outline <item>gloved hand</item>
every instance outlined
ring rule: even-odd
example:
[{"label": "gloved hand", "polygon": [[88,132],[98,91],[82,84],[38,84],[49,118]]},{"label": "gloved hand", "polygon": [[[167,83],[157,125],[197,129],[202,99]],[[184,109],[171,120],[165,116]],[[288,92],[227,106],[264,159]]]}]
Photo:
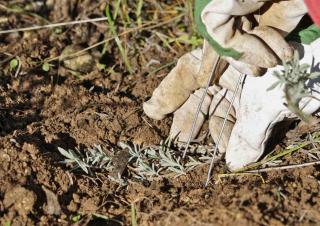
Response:
[{"label": "gloved hand", "polygon": [[[283,87],[278,87],[272,90],[268,90],[278,79],[273,74],[274,71],[281,71],[284,67],[278,66],[268,70],[262,77],[245,76],[242,82],[242,86],[241,91],[236,94],[236,98],[233,104],[219,148],[221,152],[226,151],[226,162],[231,170],[235,170],[257,161],[263,154],[266,149],[270,148],[269,143],[277,127],[281,122],[282,130],[298,117],[285,106],[286,101]],[[227,111],[235,85],[235,81],[239,78],[240,74],[236,69],[230,66],[221,77],[221,80],[226,79],[228,82],[229,90],[219,88],[215,86],[211,87],[202,108],[202,115],[197,122],[196,131],[198,133],[205,119],[204,115],[209,115],[209,126],[210,132],[215,142],[220,131],[224,116]],[[175,112],[171,132],[171,136],[178,134],[180,140],[185,141],[190,133],[192,120],[196,111],[196,106],[199,102],[199,96],[202,92],[198,90],[190,97],[180,109]],[[295,44],[302,57],[301,64],[306,63],[312,66],[312,71],[320,71],[319,65],[320,61],[320,38],[308,45]],[[309,97],[304,98],[300,104],[302,111],[307,114],[312,114],[318,111],[320,107],[320,103],[316,98],[320,99],[320,81],[312,81],[307,84],[313,98]],[[209,96],[214,93],[213,99]],[[225,80],[220,82],[226,84]],[[233,78],[231,82],[229,78]]]},{"label": "gloved hand", "polygon": [[184,55],[178,60],[177,64],[154,91],[151,99],[144,103],[143,106],[144,112],[151,118],[159,120],[163,119],[166,115],[171,113],[178,109],[187,99],[193,91],[198,89],[201,87],[205,87],[213,66],[217,61],[215,73],[217,80],[227,67],[227,62],[219,59],[219,57],[209,44],[205,40],[203,50],[197,49]]},{"label": "gloved hand", "polygon": [[[223,88],[216,85],[210,86],[202,104],[200,114],[198,115],[194,130],[191,137],[192,141],[196,138],[205,120],[209,117],[209,129],[215,143],[217,143],[218,137],[225,117],[227,116],[226,124],[219,145],[219,150],[223,153],[226,149],[233,126],[236,120],[236,114],[235,110],[237,107],[237,102],[234,103],[230,110],[229,115],[226,115],[230,106],[230,102],[232,98],[240,75],[233,67],[229,67],[224,73],[219,82],[230,89]],[[172,125],[170,131],[170,135],[172,138],[177,137],[179,141],[185,143],[188,141],[192,128],[193,123],[197,110],[197,106],[199,106],[201,98],[206,89],[202,88],[193,93],[187,100],[174,114]],[[236,96],[236,99],[239,99],[239,91]]]},{"label": "gloved hand", "polygon": [[[205,86],[211,73],[211,69],[218,58],[218,53],[224,55],[231,52],[221,47],[219,43],[220,41],[224,47],[237,47],[237,50],[244,53],[240,59],[244,59],[244,63],[236,60],[231,57],[225,57],[235,68],[246,74],[257,75],[264,71],[259,67],[270,67],[275,66],[278,61],[277,56],[283,59],[291,58],[292,53],[291,49],[286,43],[281,35],[270,27],[275,27],[285,35],[293,29],[306,11],[303,0],[277,1],[267,1],[263,2],[255,0],[246,1],[234,0],[218,0],[212,1],[206,0],[199,0],[196,4],[196,20],[200,20],[201,24],[199,30],[201,30],[201,25],[205,25],[204,30],[209,32],[204,42],[203,53],[198,49],[181,57],[178,62],[176,67],[169,73],[154,92],[151,99],[145,103],[143,107],[145,112],[149,117],[160,120],[168,114],[173,112],[182,105],[193,91]],[[257,20],[261,23],[253,29],[248,20],[244,16],[240,17],[232,15],[243,15],[254,12],[262,7],[261,14]],[[217,79],[212,83],[216,82],[227,66],[227,62],[223,60],[219,60],[214,77]],[[213,36],[216,37],[218,42],[213,45],[209,42]],[[201,65],[198,62],[203,54]],[[238,23],[240,19],[245,23]],[[285,16],[290,14],[290,18]]]},{"label": "gloved hand", "polygon": [[268,0],[263,1],[255,0],[196,0],[195,19],[199,32],[213,47],[220,55],[224,56],[226,60],[241,72],[246,74],[259,75],[263,72],[262,68],[268,68],[276,66],[281,60],[288,61],[292,56],[292,50],[283,38],[295,28],[303,16],[308,12],[303,0],[284,0],[280,1]]}]

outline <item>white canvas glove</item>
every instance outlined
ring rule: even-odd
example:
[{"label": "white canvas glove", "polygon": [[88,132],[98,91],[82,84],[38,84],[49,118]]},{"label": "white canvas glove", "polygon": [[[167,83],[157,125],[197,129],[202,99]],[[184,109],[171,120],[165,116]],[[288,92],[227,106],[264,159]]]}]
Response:
[{"label": "white canvas glove", "polygon": [[[233,129],[231,135],[226,152],[226,161],[232,171],[257,161],[268,147],[268,143],[275,127],[280,122],[297,120],[297,116],[289,110],[285,105],[286,102],[283,88],[277,87],[269,92],[268,89],[278,80],[273,74],[274,71],[281,71],[284,67],[278,66],[268,70],[264,76],[255,78],[248,76],[245,79],[239,102],[239,106],[236,110],[237,119]],[[303,56],[301,63],[306,63],[312,66],[311,68],[312,72],[316,71],[320,71],[319,67],[320,59],[320,38],[310,45],[301,45],[299,49],[300,56]],[[318,80],[317,82],[308,83],[311,94],[314,98],[307,97],[302,100],[300,104],[300,109],[306,114],[313,114],[318,111],[320,107],[320,103],[316,98],[320,98],[320,84]]]},{"label": "white canvas glove", "polygon": [[[200,131],[205,120],[209,117],[209,131],[215,143],[217,143],[218,138],[222,125],[230,104],[230,100],[232,99],[233,93],[232,89],[236,87],[237,80],[240,76],[236,75],[230,78],[231,72],[229,67],[220,80],[220,82],[231,89],[222,88],[216,85],[210,87],[201,106],[201,111],[197,118],[191,139],[194,140]],[[193,93],[187,100],[174,114],[172,125],[170,131],[170,135],[172,138],[177,137],[179,141],[185,143],[188,141],[197,109],[200,103],[201,98],[206,89],[202,88]],[[233,126],[235,122],[236,118],[235,108],[237,104],[235,102],[227,116],[227,121],[219,145],[220,152],[225,152]],[[232,73],[237,71],[232,67]],[[224,81],[225,77],[228,81],[228,83]],[[237,99],[240,97],[238,92]]]},{"label": "white canvas glove", "polygon": [[[225,57],[225,59],[240,71],[247,74],[259,75],[263,72],[262,68],[271,68],[282,62],[279,59],[286,61],[292,58],[292,50],[285,40],[284,37],[295,28],[303,16],[308,12],[303,0],[282,0],[278,1],[270,0],[263,1],[255,0],[215,0],[209,1],[198,0],[196,3],[196,20],[198,27],[202,27],[198,24],[204,23],[205,29],[198,28],[199,32],[209,41],[217,52]],[[197,5],[203,5],[208,2],[203,9],[197,9]],[[200,16],[198,11],[201,11]],[[235,58],[236,53],[238,54]]]},{"label": "white canvas glove", "polygon": [[[284,67],[278,66],[269,70],[261,77],[245,76],[243,80],[242,89],[236,96],[236,100],[233,104],[231,113],[228,117],[227,125],[220,144],[219,149],[222,152],[226,151],[226,162],[231,170],[235,170],[257,161],[263,154],[266,149],[271,148],[268,143],[273,136],[274,128],[281,123],[283,128],[280,129],[286,132],[286,127],[294,120],[299,118],[285,106],[286,101],[284,93],[283,87],[278,87],[269,91],[267,90],[278,80],[273,74],[274,71],[281,71]],[[216,143],[223,119],[234,91],[235,83],[241,74],[234,68],[231,65],[226,71],[221,78],[221,82],[225,84],[224,77],[228,82],[229,90],[219,88],[215,86],[211,87],[209,92],[202,107],[202,113],[198,119],[195,132],[193,138],[197,135],[205,119],[205,115],[209,115],[209,125],[210,133]],[[179,140],[186,141],[190,132],[192,122],[198,104],[204,89],[195,92],[185,103],[179,110],[175,112],[171,132],[172,136],[179,134]],[[319,67],[320,59],[320,39],[309,45],[296,44],[302,57],[301,63],[306,63],[313,66],[311,71],[320,71]],[[307,114],[312,114],[318,111],[320,107],[320,102],[313,98],[304,98],[299,107]],[[308,83],[308,88],[310,88],[312,96],[316,98],[320,98],[320,83]],[[215,94],[212,100],[211,94]],[[233,78],[231,82],[229,78]]]},{"label": "white canvas glove", "polygon": [[215,62],[219,60],[215,72],[215,77],[219,78],[226,68],[228,62],[221,60],[217,54],[207,42],[204,42],[204,50],[198,49],[194,50],[191,52],[184,55],[178,60],[177,64],[154,91],[151,98],[143,104],[144,112],[151,118],[159,120],[163,119],[168,114],[175,112],[188,98],[195,90],[206,86],[209,77],[212,72],[211,70]]}]

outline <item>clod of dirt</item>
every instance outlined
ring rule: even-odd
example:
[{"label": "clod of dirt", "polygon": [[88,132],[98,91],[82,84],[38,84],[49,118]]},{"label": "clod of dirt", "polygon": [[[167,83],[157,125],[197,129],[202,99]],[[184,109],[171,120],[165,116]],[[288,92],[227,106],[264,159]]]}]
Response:
[{"label": "clod of dirt", "polygon": [[47,204],[46,205],[44,209],[48,215],[60,215],[61,211],[61,207],[58,201],[56,194],[55,194],[44,186],[42,186],[42,188],[44,191],[46,195]]},{"label": "clod of dirt", "polygon": [[96,212],[99,208],[93,199],[89,198],[88,199],[84,198],[85,199],[81,200],[81,206],[80,208],[81,212],[86,213],[92,213]]},{"label": "clod of dirt", "polygon": [[17,186],[12,189],[9,189],[5,194],[4,200],[3,203],[5,208],[7,209],[11,209],[15,211],[21,216],[27,216],[32,210],[36,200],[36,196],[33,192],[26,189],[20,186]]},{"label": "clod of dirt", "polygon": [[118,152],[113,156],[112,161],[113,165],[113,169],[111,173],[110,171],[110,176],[116,179],[120,177],[123,173],[127,166],[129,159],[130,156],[129,151],[128,149],[125,149]]},{"label": "clod of dirt", "polygon": [[93,57],[90,53],[86,52],[84,52],[75,56],[70,56],[82,50],[83,49],[81,46],[77,45],[71,45],[69,46],[68,46],[63,50],[61,55],[60,58],[62,60],[65,67],[66,68],[74,72],[88,73],[92,70],[95,62]]},{"label": "clod of dirt", "polygon": [[23,150],[29,153],[31,158],[33,159],[31,160],[36,160],[38,152],[39,152],[38,148],[33,144],[28,144],[30,143],[25,142],[22,147]]}]

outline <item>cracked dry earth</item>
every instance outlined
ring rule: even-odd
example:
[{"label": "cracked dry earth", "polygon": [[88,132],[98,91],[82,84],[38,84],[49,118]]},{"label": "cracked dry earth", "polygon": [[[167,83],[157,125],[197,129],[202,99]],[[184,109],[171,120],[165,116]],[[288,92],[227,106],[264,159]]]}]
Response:
[{"label": "cracked dry earth", "polygon": [[[144,59],[132,57],[132,63],[137,70],[130,75],[121,71],[120,57],[110,55],[107,62],[119,65],[114,72],[107,73],[95,68],[89,73],[79,77],[68,74],[67,70],[56,67],[47,73],[41,70],[32,68],[34,61],[59,53],[68,43],[89,45],[98,40],[103,28],[88,25],[70,28],[58,36],[42,30],[25,34],[14,34],[1,37],[0,49],[3,71],[0,79],[0,225],[132,225],[131,206],[135,205],[138,225],[278,225],[320,225],[320,219],[320,166],[314,166],[296,169],[263,173],[264,182],[258,176],[243,176],[223,178],[218,184],[212,184],[207,188],[203,187],[207,172],[207,165],[178,178],[162,178],[146,183],[131,181],[126,188],[109,179],[104,172],[97,172],[93,175],[87,175],[79,171],[71,171],[71,167],[61,164],[63,160],[56,147],[70,148],[91,146],[95,144],[103,144],[108,147],[115,147],[119,141],[132,142],[139,144],[157,144],[168,135],[171,118],[160,121],[154,121],[144,116],[141,103],[148,98],[170,68],[166,68],[155,73],[148,73],[151,69],[146,67],[144,63],[154,60],[164,64],[182,55],[186,50],[175,53],[169,53],[155,46],[148,49],[144,54]],[[316,125],[306,128],[299,126],[292,130],[278,147],[305,139],[309,132],[317,131],[319,127]],[[5,53],[15,54],[20,57],[25,72],[15,78],[3,61],[8,57]],[[303,162],[309,160],[305,154],[298,152],[285,159],[285,163]],[[49,18],[55,21],[59,18],[64,18],[68,12],[56,9],[48,12]],[[92,0],[90,8],[80,4],[76,8],[79,14],[86,9],[94,11],[102,6]],[[23,26],[24,15],[16,17],[8,13],[9,21],[17,26]],[[227,172],[223,161],[214,167],[215,174]],[[110,44],[109,50],[110,54],[116,47]],[[79,36],[88,31],[91,35]]]}]

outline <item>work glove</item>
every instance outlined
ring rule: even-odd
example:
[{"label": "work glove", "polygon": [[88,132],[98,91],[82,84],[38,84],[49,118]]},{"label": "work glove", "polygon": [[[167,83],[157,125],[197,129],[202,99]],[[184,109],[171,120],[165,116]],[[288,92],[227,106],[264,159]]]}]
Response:
[{"label": "work glove", "polygon": [[[227,117],[226,126],[221,140],[219,144],[219,152],[226,152],[226,162],[231,170],[236,170],[259,160],[265,151],[273,146],[270,145],[275,132],[285,132],[291,122],[298,119],[297,115],[287,108],[284,87],[280,86],[270,89],[279,80],[274,74],[274,72],[283,70],[283,66],[279,66],[269,69],[262,77],[242,76],[234,67],[229,66],[220,79],[225,79],[229,82],[221,81],[221,83],[228,84],[228,89],[215,86],[210,87],[209,91],[202,106],[200,115],[195,127],[195,132],[192,137],[194,139],[200,130],[202,125],[206,118],[209,118],[209,129],[214,141],[217,142],[224,118],[231,104],[231,109],[230,113]],[[191,130],[192,122],[204,88],[193,93],[189,98],[174,114],[173,122],[170,133],[172,137],[178,135],[178,139],[185,142],[187,140]],[[294,44],[295,48],[299,50],[300,56],[303,56],[300,63],[306,63],[312,66],[311,68],[312,72],[319,71],[320,55],[320,38],[309,45]],[[300,108],[304,114],[313,114],[319,111],[320,105],[320,81],[307,81],[307,86],[310,92],[310,96],[303,98],[299,105]],[[241,80],[240,89],[236,92],[237,81]]]},{"label": "work glove", "polygon": [[[196,90],[178,110],[174,112],[173,122],[170,131],[170,136],[173,138],[177,138],[179,142],[187,143],[188,139],[195,140],[199,133],[205,120],[209,118],[209,131],[215,143],[217,143],[222,126],[224,122],[224,118],[226,117],[225,126],[219,144],[219,150],[223,153],[226,149],[233,126],[236,120],[236,114],[235,110],[237,105],[237,101],[230,106],[230,102],[234,94],[235,89],[237,85],[237,78],[239,81],[239,75],[233,67],[229,67],[225,72],[219,81],[225,86],[230,88],[228,89],[215,85],[209,87],[208,92],[203,88]],[[195,123],[194,124],[195,117],[203,95],[205,95],[198,115]],[[237,92],[235,99],[239,99],[240,92]],[[227,78],[227,82],[223,80]],[[191,137],[189,136],[192,131]]]},{"label": "work glove", "polygon": [[[302,0],[281,1],[275,3],[271,1],[262,2],[258,1],[215,0],[210,2],[201,0],[196,5],[196,21],[197,15],[202,17],[199,19],[206,25],[206,29],[210,34],[204,42],[202,51],[199,49],[186,54],[179,59],[177,65],[165,78],[154,92],[151,99],[144,103],[143,107],[146,114],[150,117],[159,120],[163,119],[166,115],[175,111],[183,104],[193,91],[206,86],[209,77],[212,73],[211,69],[215,67],[214,79],[211,84],[216,83],[220,76],[225,70],[228,64],[226,61],[219,58],[219,54],[222,54],[221,49],[209,42],[211,37],[215,36],[220,43],[222,40],[226,47],[239,47],[238,51],[245,52],[240,59],[245,59],[246,64],[231,57],[225,57],[228,61],[234,67],[244,74],[257,75],[262,73],[261,67],[272,67],[276,65],[278,61],[276,55],[283,59],[291,58],[292,50],[277,31],[269,27],[274,24],[274,20],[269,19],[273,13],[279,18],[277,30],[287,33],[292,30],[299,21],[306,10]],[[246,16],[241,17],[233,15],[243,15],[257,11],[262,7],[267,7],[260,16],[261,24],[253,29]],[[285,12],[286,6],[290,12]],[[203,61],[199,64],[200,57]],[[244,23],[238,23],[240,19]],[[284,17],[289,14],[291,17]],[[242,32],[244,28],[247,32]],[[218,23],[221,18],[220,24]]]},{"label": "work glove", "polygon": [[[166,115],[174,112],[181,106],[194,91],[202,87],[205,87],[208,81],[209,76],[212,72],[212,68],[215,66],[214,76],[217,80],[227,67],[227,62],[220,59],[218,55],[205,40],[203,49],[197,49],[184,55],[178,60],[177,64],[154,91],[151,98],[146,102],[143,105],[144,112],[150,117],[157,120],[163,119]],[[216,81],[212,81],[213,84]]]},{"label": "work glove", "polygon": [[287,61],[292,58],[292,49],[283,38],[296,27],[303,16],[308,12],[303,0],[287,0],[279,1],[267,0],[263,1],[255,0],[212,0],[210,1],[196,0],[195,18],[199,32],[213,47],[217,52],[242,73],[257,75],[264,73],[263,68],[270,68],[275,66],[283,61]]}]

